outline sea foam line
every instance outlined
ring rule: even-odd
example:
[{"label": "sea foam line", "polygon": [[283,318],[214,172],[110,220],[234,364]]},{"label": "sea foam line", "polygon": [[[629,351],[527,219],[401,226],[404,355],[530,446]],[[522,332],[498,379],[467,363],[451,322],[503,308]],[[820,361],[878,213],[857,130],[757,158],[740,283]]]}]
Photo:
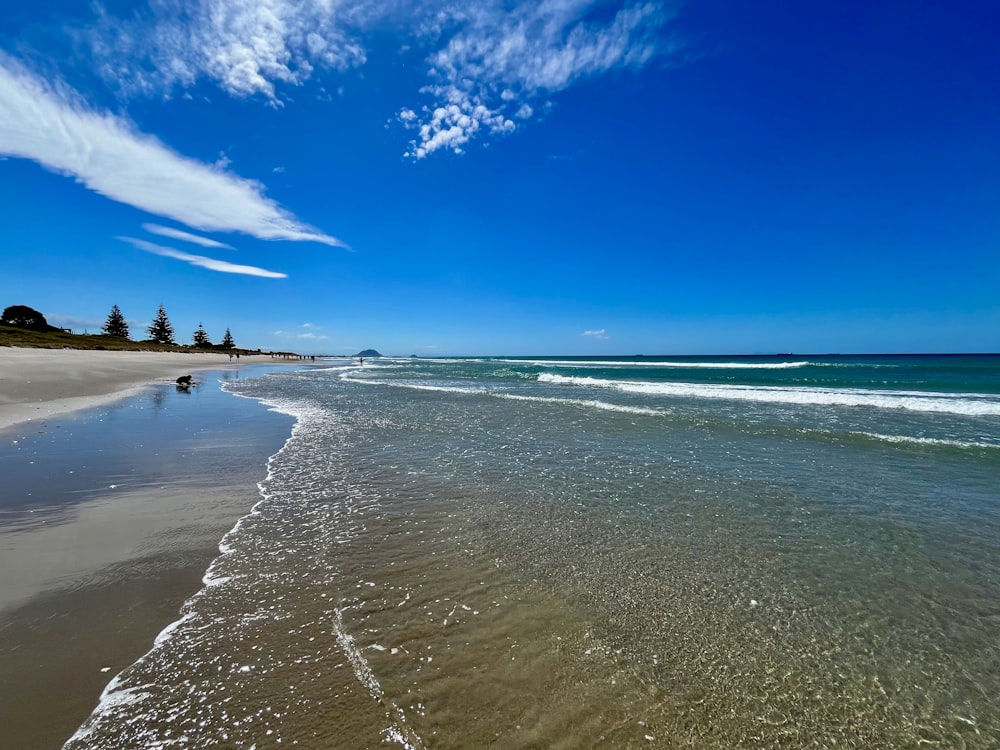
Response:
[{"label": "sea foam line", "polygon": [[853,432],[849,434],[885,442],[898,443],[967,449],[995,449],[1000,450],[1000,444],[975,441],[963,441],[950,439],[906,436],[866,432]]},{"label": "sea foam line", "polygon": [[[639,407],[615,404],[594,399],[583,399],[531,396],[459,386],[437,386],[389,381],[367,380],[359,380],[351,378],[352,382],[361,382],[373,385],[383,385],[417,390],[488,396],[508,400],[573,405],[612,411],[650,416],[663,416],[671,414],[671,410],[659,408]],[[877,441],[967,449],[1000,449],[1000,444],[976,441],[968,441],[884,434],[868,432],[852,432],[848,434]],[[817,431],[825,436],[829,436],[831,432]]]},{"label": "sea foam line", "polygon": [[568,385],[598,388],[645,395],[735,400],[768,403],[832,406],[858,406],[975,416],[1000,416],[1000,402],[991,397],[978,394],[953,394],[934,392],[892,391],[860,389],[802,388],[774,386],[750,386],[684,383],[656,383],[640,381],[623,381],[584,377],[572,377],[549,373],[540,373],[537,381],[558,385]]},{"label": "sea foam line", "polygon": [[807,361],[768,363],[731,362],[688,362],[666,361],[646,361],[642,360],[628,361],[594,360],[577,360],[573,361],[540,359],[532,360],[498,359],[493,361],[514,364],[545,366],[564,368],[589,368],[612,367],[703,369],[793,369],[809,366],[815,364]]},{"label": "sea foam line", "polygon": [[468,395],[479,395],[508,400],[580,406],[622,413],[650,416],[662,416],[670,413],[668,409],[630,406],[590,399],[579,399],[522,395],[486,389],[457,386],[439,386],[395,381],[373,380],[341,376],[344,380],[371,385],[380,385],[424,391],[454,393]]},{"label": "sea foam line", "polygon": [[249,398],[265,405],[272,411],[286,414],[295,418],[290,435],[280,449],[267,460],[267,477],[257,484],[261,497],[246,515],[237,520],[232,529],[224,535],[219,544],[220,555],[209,565],[202,579],[203,587],[182,604],[180,617],[164,627],[154,640],[153,646],[143,655],[112,678],[103,690],[96,706],[88,717],[64,744],[64,748],[70,748],[86,741],[102,720],[124,711],[127,706],[139,703],[148,697],[142,686],[122,687],[126,675],[132,667],[147,660],[164,647],[169,640],[195,617],[193,609],[197,600],[205,594],[209,588],[228,583],[232,577],[220,576],[214,572],[221,559],[236,551],[228,542],[229,538],[237,534],[245,519],[259,512],[259,506],[270,498],[265,491],[266,481],[273,477],[273,462],[289,445],[296,436],[303,423],[304,411],[294,403],[246,396],[229,390],[224,382],[222,390],[242,398]]},{"label": "sea foam line", "polygon": [[390,709],[395,716],[395,725],[384,730],[383,735],[387,741],[397,742],[407,750],[417,750],[422,746],[422,742],[406,724],[402,711],[391,702],[385,699],[384,692],[370,665],[344,626],[343,619],[343,608],[339,608],[334,611],[334,634],[338,644],[350,663],[358,680],[369,692],[373,699]]}]

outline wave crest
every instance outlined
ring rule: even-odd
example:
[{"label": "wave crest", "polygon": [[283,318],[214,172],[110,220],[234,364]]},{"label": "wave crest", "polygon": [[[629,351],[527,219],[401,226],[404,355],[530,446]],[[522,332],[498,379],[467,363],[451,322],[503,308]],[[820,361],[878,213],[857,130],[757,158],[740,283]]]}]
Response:
[{"label": "wave crest", "polygon": [[834,388],[701,384],[678,382],[664,383],[613,380],[589,377],[576,377],[540,372],[538,381],[544,383],[606,389],[626,393],[670,397],[735,400],[755,402],[826,406],[855,406],[954,414],[965,416],[1000,416],[1000,401],[994,397],[966,393],[956,394],[929,392]]}]

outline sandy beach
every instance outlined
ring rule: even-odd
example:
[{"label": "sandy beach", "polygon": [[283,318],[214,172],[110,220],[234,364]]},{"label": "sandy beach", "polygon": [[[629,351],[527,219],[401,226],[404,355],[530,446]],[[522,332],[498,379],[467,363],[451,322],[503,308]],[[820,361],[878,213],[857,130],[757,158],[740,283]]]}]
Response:
[{"label": "sandy beach", "polygon": [[[200,587],[203,572],[218,553],[218,540],[260,499],[256,483],[266,475],[266,461],[288,437],[292,419],[221,391],[219,382],[255,374],[283,364],[266,357],[243,357],[239,365],[224,355],[0,348],[0,474],[5,478],[0,503],[0,717],[5,746],[29,750],[59,747],[89,714],[109,680],[150,648],[156,635],[178,616],[180,605]],[[199,385],[187,392],[174,388],[174,379],[191,372]]]},{"label": "sandy beach", "polygon": [[[76,350],[3,347],[0,351],[0,430],[20,422],[48,418],[69,412],[111,402],[134,393],[143,386],[155,382],[172,382],[179,376],[205,369],[239,366],[227,354]],[[270,360],[265,357],[243,357],[243,364]]]}]

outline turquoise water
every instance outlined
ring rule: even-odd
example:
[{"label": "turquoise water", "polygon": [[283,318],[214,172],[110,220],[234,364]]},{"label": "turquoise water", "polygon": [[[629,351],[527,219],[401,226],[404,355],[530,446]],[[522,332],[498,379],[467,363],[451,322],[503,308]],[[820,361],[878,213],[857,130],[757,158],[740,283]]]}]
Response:
[{"label": "turquoise water", "polygon": [[297,417],[290,442],[271,460],[261,503],[227,537],[201,591],[149,655],[115,679],[98,710],[68,747],[193,747],[574,747],[998,747],[1000,737],[1000,356],[805,356],[697,357],[386,359],[341,363],[227,384],[226,389]]}]

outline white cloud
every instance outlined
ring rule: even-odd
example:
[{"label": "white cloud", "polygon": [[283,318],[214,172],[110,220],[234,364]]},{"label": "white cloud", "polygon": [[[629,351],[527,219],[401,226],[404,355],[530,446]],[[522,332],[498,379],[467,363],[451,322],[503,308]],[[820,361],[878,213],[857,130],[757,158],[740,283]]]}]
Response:
[{"label": "white cloud", "polygon": [[150,223],[144,223],[142,228],[151,233],[166,237],[199,245],[207,248],[234,249],[232,245],[224,243],[211,239],[180,230]]},{"label": "white cloud", "polygon": [[0,52],[0,154],[33,160],[56,172],[71,176],[88,188],[111,199],[204,231],[240,232],[267,240],[305,240],[341,246],[338,240],[304,224],[264,194],[261,184],[178,154],[153,137],[139,132],[131,122],[112,114],[93,110],[74,92],[62,86],[48,84]]},{"label": "white cloud", "polygon": [[150,253],[183,261],[195,266],[218,272],[246,275],[264,278],[287,278],[287,274],[272,271],[252,266],[236,264],[207,257],[185,253],[136,238],[121,236],[119,239],[130,244],[139,249]]},{"label": "white cloud", "polygon": [[[419,128],[419,141],[414,141],[406,155],[420,159],[441,148],[445,148],[457,153],[463,153],[462,146],[475,136],[480,129],[486,130],[491,134],[511,133],[517,126],[499,112],[486,107],[476,97],[465,99],[456,96],[456,101],[435,109],[426,121],[411,126]],[[409,126],[412,120],[403,118],[401,112],[400,119]]]},{"label": "white cloud", "polygon": [[[672,54],[676,43],[663,33],[678,0],[432,0],[158,0],[145,12],[120,19],[101,10],[96,24],[78,34],[81,42],[93,52],[98,72],[124,93],[166,95],[206,78],[236,97],[262,96],[275,107],[285,106],[279,88],[300,85],[324,70],[344,71],[367,61],[366,40],[371,31],[383,36],[389,28],[403,35],[396,50],[427,49],[427,84],[419,91],[430,100],[420,107],[400,106],[395,119],[416,132],[407,154],[418,159],[440,150],[460,153],[472,139],[509,134],[533,116],[539,103],[582,80],[614,70],[641,68],[658,56]],[[324,86],[318,96],[328,96]]]},{"label": "white cloud", "polygon": [[305,323],[300,326],[305,331],[292,331],[278,330],[274,331],[273,336],[289,337],[302,340],[328,340],[328,336],[324,334],[315,332],[322,329],[312,323]]},{"label": "white cloud", "polygon": [[403,109],[398,116],[406,126],[418,132],[407,154],[418,159],[442,148],[461,153],[464,144],[484,131],[493,135],[509,133],[516,128],[511,117],[527,121],[535,112],[529,102],[559,92],[582,80],[616,69],[642,68],[665,47],[659,33],[671,16],[660,3],[648,2],[624,6],[607,22],[591,20],[591,14],[602,4],[589,0],[554,0],[535,2],[527,1],[509,8],[500,3],[487,3],[429,59],[432,83],[421,90],[432,97],[437,105],[423,108],[423,117],[413,118],[414,109]]},{"label": "white cloud", "polygon": [[[264,95],[274,106],[282,106],[275,87],[279,84],[298,85],[312,76],[316,67],[343,69],[365,63],[366,51],[350,28],[381,12],[378,2],[331,0],[195,0],[191,2],[153,2],[145,13],[136,13],[124,19],[101,12],[95,25],[80,35],[101,62],[100,72],[127,93],[139,91],[149,94],[193,85],[200,77],[215,81],[222,89],[235,96]],[[130,67],[119,63],[122,54],[141,63]]]},{"label": "white cloud", "polygon": [[605,329],[599,329],[595,330],[588,330],[584,331],[581,335],[587,337],[589,337],[597,339],[606,340],[610,338]]}]

